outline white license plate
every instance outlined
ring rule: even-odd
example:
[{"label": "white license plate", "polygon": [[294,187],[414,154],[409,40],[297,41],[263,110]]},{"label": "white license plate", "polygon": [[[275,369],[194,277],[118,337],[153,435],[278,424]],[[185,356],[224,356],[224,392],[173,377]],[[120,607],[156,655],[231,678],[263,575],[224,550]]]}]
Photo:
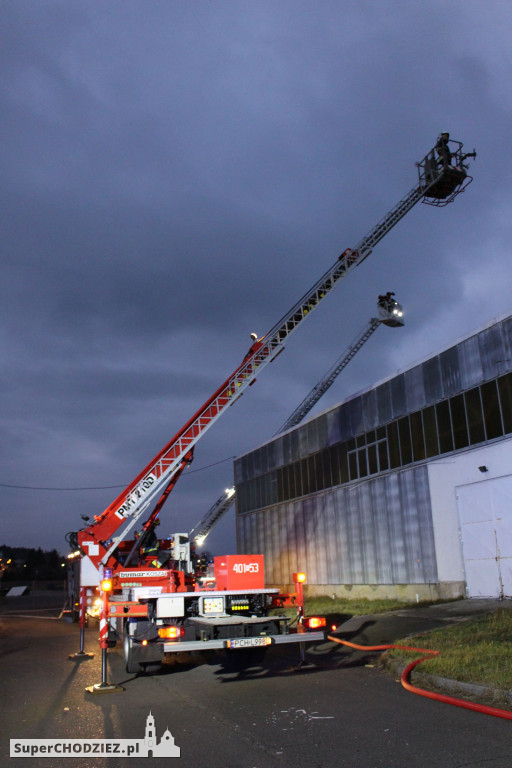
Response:
[{"label": "white license plate", "polygon": [[231,640],[226,640],[226,647],[232,649],[254,647],[268,646],[272,642],[270,637],[254,637],[252,638],[238,638]]}]

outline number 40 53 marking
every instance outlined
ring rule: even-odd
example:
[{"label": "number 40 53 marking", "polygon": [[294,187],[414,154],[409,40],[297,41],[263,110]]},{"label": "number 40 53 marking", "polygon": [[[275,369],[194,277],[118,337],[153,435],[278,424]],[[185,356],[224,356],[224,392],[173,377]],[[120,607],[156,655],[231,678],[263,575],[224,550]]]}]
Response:
[{"label": "number 40 53 marking", "polygon": [[233,571],[239,574],[248,572],[255,573],[259,572],[259,563],[233,563]]}]

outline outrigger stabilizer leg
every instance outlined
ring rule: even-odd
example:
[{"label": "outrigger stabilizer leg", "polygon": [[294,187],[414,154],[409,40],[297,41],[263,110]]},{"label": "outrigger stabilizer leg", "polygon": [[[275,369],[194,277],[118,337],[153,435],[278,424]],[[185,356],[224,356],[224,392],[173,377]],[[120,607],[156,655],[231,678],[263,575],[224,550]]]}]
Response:
[{"label": "outrigger stabilizer leg", "polygon": [[102,603],[100,625],[100,646],[102,650],[102,682],[86,687],[86,691],[92,694],[112,693],[124,691],[124,687],[107,683],[107,659],[108,637],[108,590],[112,587],[104,588],[104,580],[102,580],[102,584],[101,599]]},{"label": "outrigger stabilizer leg", "polygon": [[84,641],[86,618],[86,587],[80,587],[80,607],[79,616],[80,638],[80,650],[77,652],[68,656],[69,660],[81,661],[90,659],[94,657],[93,653],[84,652]]}]

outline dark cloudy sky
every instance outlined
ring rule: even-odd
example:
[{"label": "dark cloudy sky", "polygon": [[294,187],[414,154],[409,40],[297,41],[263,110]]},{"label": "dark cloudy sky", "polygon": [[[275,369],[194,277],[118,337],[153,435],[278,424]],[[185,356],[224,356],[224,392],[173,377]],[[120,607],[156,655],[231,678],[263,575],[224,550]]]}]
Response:
[{"label": "dark cloudy sky", "polygon": [[[472,186],[444,210],[418,205],[291,338],[286,351],[198,444],[192,472],[182,478],[162,518],[161,532],[190,529],[232,480],[232,461],[220,461],[243,453],[268,439],[374,312],[377,293],[394,289],[407,312],[405,329],[380,328],[320,404],[315,413],[449,343],[512,308],[511,243],[512,5],[504,0],[4,0],[0,5],[0,96],[2,325],[0,543],[66,550],[64,534],[80,525],[80,514],[99,514],[122,489],[142,468],[236,367],[248,348],[252,330],[263,336],[348,246],[353,246],[416,184],[416,164],[444,129],[478,152]],[[234,550],[234,514],[229,515],[207,542],[216,552]]]}]

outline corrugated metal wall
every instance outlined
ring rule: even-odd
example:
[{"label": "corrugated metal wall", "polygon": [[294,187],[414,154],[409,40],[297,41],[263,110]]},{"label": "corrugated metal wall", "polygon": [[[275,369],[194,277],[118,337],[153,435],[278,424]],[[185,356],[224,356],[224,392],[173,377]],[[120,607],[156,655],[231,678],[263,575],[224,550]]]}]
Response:
[{"label": "corrugated metal wall", "polygon": [[[403,373],[309,421],[235,461],[235,483],[251,485],[251,496],[237,515],[238,550],[245,553],[265,553],[266,583],[277,584],[289,583],[293,571],[307,569],[309,584],[379,585],[394,584],[425,584],[437,582],[436,559],[426,465],[411,466],[328,488],[325,482],[322,491],[278,503],[276,471],[328,447],[337,445],[441,401],[463,392],[512,370],[512,317],[508,317]],[[454,447],[448,447],[425,455],[432,456]],[[486,435],[490,440],[503,432]],[[483,433],[472,442],[484,440]]]},{"label": "corrugated metal wall", "polygon": [[235,483],[242,483],[271,469],[289,464],[325,447],[346,440],[431,404],[439,401],[512,370],[512,316],[503,320],[403,373],[309,421],[235,461]]},{"label": "corrugated metal wall", "polygon": [[244,553],[265,552],[266,582],[270,584],[289,583],[293,572],[307,569],[309,584],[424,584],[438,581],[426,466],[421,466],[379,477],[351,486],[340,486],[320,494],[238,516],[239,551]]}]

